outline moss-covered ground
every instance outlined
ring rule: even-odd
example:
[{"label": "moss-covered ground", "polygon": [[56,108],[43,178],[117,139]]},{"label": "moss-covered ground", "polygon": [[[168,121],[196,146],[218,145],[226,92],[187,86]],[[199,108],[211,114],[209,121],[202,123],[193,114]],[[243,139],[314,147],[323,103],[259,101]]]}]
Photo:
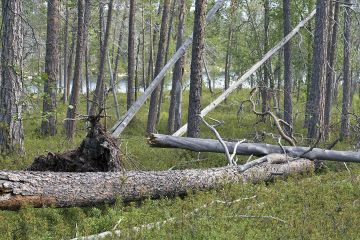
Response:
[{"label": "moss-covered ground", "polygon": [[[315,174],[296,176],[286,179],[277,180],[271,183],[226,186],[222,189],[199,193],[182,198],[151,200],[125,206],[119,201],[114,205],[106,205],[94,207],[57,209],[51,208],[37,209],[26,207],[18,211],[0,211],[0,239],[68,239],[78,236],[83,236],[111,230],[117,225],[117,229],[122,230],[126,239],[358,239],[360,234],[360,167],[355,164],[348,164],[349,172],[342,163],[326,163],[325,171]],[[156,170],[215,167],[226,165],[226,157],[222,154],[194,153],[183,150],[149,148],[146,142],[145,131],[148,103],[141,110],[121,137],[121,147],[127,169]],[[0,158],[0,169],[21,169],[28,165],[36,155],[52,152],[64,151],[75,147],[86,134],[86,125],[80,121],[74,142],[70,143],[65,139],[63,131],[63,122],[66,106],[61,104],[58,109],[58,134],[54,137],[42,137],[39,132],[41,110],[36,108],[28,109],[24,116],[26,154],[22,157],[8,156]],[[208,116],[225,122],[218,129],[222,137],[230,139],[245,139],[253,140],[256,132],[277,133],[276,129],[271,121],[257,123],[258,119],[250,111],[249,107],[245,107],[239,118],[237,114],[240,102],[248,97],[249,90],[240,90]],[[294,100],[295,127],[300,144],[307,145],[306,139],[302,139],[307,130],[303,128],[305,97],[300,94],[299,100]],[[161,133],[166,133],[168,104],[169,96],[167,92],[161,112],[161,120],[157,129]],[[333,120],[332,133],[328,143],[322,143],[323,147],[337,137],[339,129],[339,112],[335,105],[332,116]],[[149,230],[142,229],[136,233],[131,228],[144,224],[170,219],[175,219],[160,227]],[[106,124],[110,128],[115,120],[112,104],[109,97]],[[203,103],[204,107],[220,93],[211,94],[204,88]],[[353,150],[354,141],[350,140],[336,145],[336,149]],[[231,204],[210,203],[215,200],[232,201],[237,199],[243,199]],[[125,95],[119,94],[122,114],[125,110]],[[270,143],[277,142],[269,135],[265,135],[259,140]],[[210,132],[203,126],[202,137],[213,137]],[[185,92],[183,111],[186,120],[187,96]],[[356,110],[360,100],[355,96],[353,105]],[[83,98],[80,106],[85,106]]]}]

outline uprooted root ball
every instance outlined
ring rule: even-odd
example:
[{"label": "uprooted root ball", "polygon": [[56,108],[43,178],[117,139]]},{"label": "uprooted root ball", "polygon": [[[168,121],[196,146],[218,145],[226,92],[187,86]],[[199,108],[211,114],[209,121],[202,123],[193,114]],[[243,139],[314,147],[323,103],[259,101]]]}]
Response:
[{"label": "uprooted root ball", "polygon": [[116,171],[120,171],[122,166],[121,161],[121,154],[118,141],[106,132],[105,128],[99,123],[100,116],[89,116],[90,127],[88,134],[77,149],[62,153],[48,153],[45,157],[44,155],[36,157],[31,165],[25,170],[32,171],[45,171],[68,172],[97,172]]}]

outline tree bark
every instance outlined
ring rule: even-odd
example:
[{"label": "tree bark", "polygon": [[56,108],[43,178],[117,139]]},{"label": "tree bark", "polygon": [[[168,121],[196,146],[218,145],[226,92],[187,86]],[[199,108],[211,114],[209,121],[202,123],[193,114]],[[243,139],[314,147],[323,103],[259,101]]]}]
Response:
[{"label": "tree bark", "polygon": [[[343,140],[349,136],[349,108],[351,89],[350,63],[350,59],[351,41],[350,36],[351,38],[351,14],[350,9],[346,8],[344,10],[344,50],[343,73],[343,94],[342,107],[341,124],[340,139]],[[345,0],[345,3],[350,4],[350,0]]]},{"label": "tree bark", "polygon": [[[360,163],[360,152],[342,151],[328,150],[324,149],[296,146],[283,146],[284,150],[278,145],[274,145],[259,143],[240,143],[236,149],[236,154],[241,155],[245,155],[264,156],[270,154],[283,154],[285,149],[287,155],[294,157],[303,157],[312,160],[324,160],[344,162],[355,162]],[[185,149],[197,152],[209,152],[224,153],[225,151],[219,140],[207,139],[198,139],[182,137],[178,137],[159,134],[152,134],[149,139],[149,143],[150,147],[173,148],[178,148]],[[233,153],[237,142],[229,142],[225,141],[226,144],[230,153]]]},{"label": "tree bark", "polygon": [[[121,26],[119,32],[118,41],[117,43],[118,47],[115,60],[114,67],[113,77],[114,87],[116,87],[117,77],[118,68],[121,55],[121,47],[123,39],[123,30],[125,27],[125,22],[127,15],[127,8],[125,4],[125,7],[123,17],[121,21]],[[119,112],[120,114],[120,111]]]},{"label": "tree bark", "polygon": [[145,3],[143,1],[141,11],[142,18],[141,16],[141,21],[142,25],[141,26],[142,44],[142,53],[141,57],[142,67],[142,79],[143,91],[144,89],[144,92],[147,87],[146,79],[145,58],[145,23],[144,8]]},{"label": "tree bark", "polygon": [[195,5],[195,14],[193,30],[194,41],[193,39],[190,79],[189,104],[188,113],[188,127],[187,136],[190,137],[196,138],[200,136],[200,126],[201,120],[200,116],[201,108],[202,81],[203,59],[204,42],[205,34],[205,16],[207,4],[207,0],[196,0]]},{"label": "tree bark", "polygon": [[[172,0],[174,1],[171,3],[170,17],[167,35],[166,48],[165,53],[165,57],[164,62],[167,62],[168,60],[169,50],[172,30],[173,26],[173,22],[175,7],[176,0]],[[165,78],[162,81],[161,86],[159,100],[157,111],[157,115],[156,119],[157,119],[156,123],[158,126],[160,122],[161,112],[161,108],[163,101],[164,92]]]},{"label": "tree bark", "polygon": [[136,0],[130,0],[129,24],[128,46],[128,75],[127,96],[127,110],[129,110],[133,103],[134,99],[134,89],[133,85],[134,85],[135,63],[135,28],[136,6]]},{"label": "tree bark", "polygon": [[328,139],[331,116],[331,110],[333,101],[334,89],[335,75],[336,53],[337,40],[338,24],[338,19],[340,4],[339,2],[335,2],[335,4],[333,16],[333,20],[330,20],[332,24],[329,25],[332,27],[331,32],[331,39],[328,46],[328,65],[326,75],[326,89],[324,117],[324,122],[325,126],[324,135]]},{"label": "tree bark", "polygon": [[59,47],[58,42],[59,26],[59,0],[49,0],[48,4],[47,19],[47,32],[46,47],[45,68],[45,72],[47,77],[44,83],[43,111],[43,119],[41,125],[41,130],[42,134],[51,136],[55,135],[57,131],[56,126],[56,104],[57,82],[59,62]]},{"label": "tree bark", "polygon": [[66,99],[69,99],[71,82],[72,84],[73,82],[73,61],[75,53],[75,40],[77,39],[76,34],[76,28],[75,19],[73,24],[72,31],[72,38],[70,54],[68,63],[67,68],[67,72],[66,95]]},{"label": "tree bark", "polygon": [[308,33],[306,34],[307,46],[307,58],[306,63],[307,61],[306,67],[307,65],[306,82],[306,96],[305,115],[303,128],[307,128],[309,123],[310,109],[310,91],[312,75],[312,71],[313,67],[312,64],[313,52],[312,54],[313,48],[313,44],[312,25],[310,21],[308,28]]},{"label": "tree bark", "polygon": [[65,10],[65,18],[64,37],[64,50],[63,48],[64,54],[64,64],[63,68],[64,82],[64,86],[63,103],[66,104],[67,102],[68,91],[67,87],[67,83],[69,80],[68,78],[67,80],[68,73],[67,75],[68,59],[68,53],[69,49],[68,45],[69,25],[69,11],[68,0],[66,0],[64,4],[66,5]]},{"label": "tree bark", "polygon": [[230,25],[228,31],[228,37],[227,42],[228,40],[226,53],[225,60],[225,71],[224,86],[224,90],[226,90],[229,88],[230,82],[230,72],[231,60],[232,42],[233,28],[232,23],[230,20]]},{"label": "tree bark", "polygon": [[[172,134],[181,127],[181,107],[182,85],[183,71],[185,58],[183,55],[175,64],[173,72],[172,81],[172,86],[170,96],[169,116],[168,119],[168,132]],[[180,48],[183,43],[184,27],[184,22],[186,11],[186,5],[185,0],[180,0],[179,5],[179,12],[178,23],[177,34],[176,51]]]},{"label": "tree bark", "polygon": [[127,202],[140,200],[148,198],[155,199],[166,196],[186,195],[187,193],[217,189],[229,183],[237,184],[256,183],[263,181],[269,181],[279,175],[283,177],[295,173],[303,173],[313,171],[313,164],[310,160],[298,159],[300,160],[283,163],[277,163],[270,161],[261,164],[241,172],[241,166],[236,166],[206,169],[177,170],[159,171],[141,171],[80,173],[48,172],[0,171],[0,209],[18,209],[23,206],[30,205],[37,207],[52,206],[56,207],[87,206],[102,203],[113,203],[120,197],[122,201]]},{"label": "tree bark", "polygon": [[[73,139],[74,134],[76,126],[75,115],[77,111],[78,103],[79,99],[80,83],[81,69],[83,60],[84,42],[84,9],[91,9],[84,6],[83,0],[78,0],[78,19],[77,40],[76,53],[75,60],[74,77],[69,104],[67,111],[67,118],[65,122],[65,129],[66,135],[68,139]],[[90,4],[90,0],[87,0],[85,4],[88,5]],[[85,14],[90,14],[89,12]]]},{"label": "tree bark", "polygon": [[205,72],[207,77],[209,90],[212,95],[214,93],[212,87],[212,83],[213,81],[210,75],[210,72],[209,72],[205,58],[204,56],[204,61],[203,63]]},{"label": "tree bark", "polygon": [[[162,17],[162,21],[160,31],[160,39],[159,37],[157,56],[154,73],[154,76],[157,76],[159,74],[163,67],[164,56],[167,39],[168,22],[168,18],[170,7],[170,0],[164,0]],[[147,128],[146,132],[151,133],[155,131],[156,120],[157,116],[157,109],[159,102],[159,93],[160,89],[161,88],[157,87],[156,88],[151,95],[148,115]]]},{"label": "tree bark", "polygon": [[90,112],[90,75],[89,71],[90,59],[91,59],[90,54],[89,47],[90,49],[89,43],[84,43],[86,44],[85,51],[85,69],[86,87],[86,112],[88,116]]},{"label": "tree bark", "polygon": [[118,102],[116,93],[117,93],[115,85],[114,76],[111,65],[111,61],[109,52],[107,52],[108,65],[109,69],[110,81],[110,85],[113,96],[114,104],[115,107],[117,120],[120,119],[120,114]]},{"label": "tree bark", "polygon": [[135,73],[134,84],[135,86],[134,90],[135,96],[135,102],[138,98],[138,94],[140,89],[139,84],[139,76],[138,72],[139,60],[140,48],[140,44],[141,40],[140,39],[140,35],[138,38],[137,45],[136,49],[137,49],[136,53],[135,66]]},{"label": "tree bark", "polygon": [[0,100],[0,151],[5,154],[12,153],[23,153],[24,149],[24,135],[22,119],[22,108],[21,97],[23,89],[23,84],[19,70],[22,64],[23,32],[21,13],[22,15],[22,0],[2,0],[2,35],[1,64],[1,77]]},{"label": "tree bark", "polygon": [[325,94],[326,84],[325,84],[327,52],[327,43],[328,39],[327,37],[329,5],[329,1],[325,0],[317,0],[317,13],[316,18],[314,38],[313,61],[313,69],[311,83],[309,103],[309,115],[308,134],[308,138],[315,138],[319,133],[323,134],[324,128],[324,118],[325,98]]},{"label": "tree bark", "polygon": [[[270,71],[270,58],[268,61],[264,63],[263,70],[263,79],[260,86],[261,86],[260,91],[261,89],[262,110],[262,112],[265,112],[269,110],[270,103],[269,102],[269,81],[270,75],[269,77]],[[269,39],[268,41],[269,35],[269,31],[270,17],[269,13],[270,9],[270,4],[269,0],[264,0],[264,41],[263,50],[264,54],[268,51],[269,47]]]},{"label": "tree bark", "polygon": [[[153,47],[153,26],[152,13],[151,11],[149,18],[149,49],[148,66],[146,82],[146,87],[147,89],[150,84],[150,79],[154,79],[153,68],[153,56],[154,52]],[[144,10],[144,5],[142,10],[143,12]],[[151,4],[151,0],[150,0],[150,4]]]},{"label": "tree bark", "polygon": [[106,29],[102,43],[101,48],[99,70],[96,87],[94,93],[94,95],[90,113],[92,115],[96,115],[99,111],[99,110],[103,108],[104,102],[104,72],[106,56],[108,45],[108,41],[110,33],[112,19],[113,5],[113,1],[115,0],[110,0],[108,6],[108,12],[107,16]]},{"label": "tree bark", "polygon": [[[291,126],[293,125],[292,116],[292,85],[293,87],[292,73],[291,64],[292,66],[291,44],[290,40],[284,47],[284,120]],[[284,23],[284,37],[291,31],[291,19],[290,4],[290,0],[283,0]],[[291,127],[285,126],[285,131],[289,137],[292,135],[291,131]]]}]

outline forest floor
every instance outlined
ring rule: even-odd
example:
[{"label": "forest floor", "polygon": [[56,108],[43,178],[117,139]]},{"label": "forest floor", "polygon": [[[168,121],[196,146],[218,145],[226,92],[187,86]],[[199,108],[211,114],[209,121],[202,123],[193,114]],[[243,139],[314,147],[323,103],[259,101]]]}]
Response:
[{"label": "forest floor", "polygon": [[[124,206],[119,199],[115,205],[105,205],[96,207],[55,209],[51,208],[36,209],[31,207],[26,207],[18,211],[0,211],[0,239],[68,239],[78,236],[84,236],[111,230],[115,227],[124,233],[124,238],[131,239],[357,239],[360,233],[360,164],[347,164],[348,171],[343,163],[326,163],[325,169],[321,173],[295,176],[265,184],[230,185],[215,191],[197,193],[183,198],[166,198],[158,200],[149,200]],[[225,154],[203,153],[199,154],[183,150],[148,148],[145,135],[148,103],[137,115],[121,137],[121,148],[125,158],[126,169],[143,170],[158,170],[213,167],[227,165]],[[38,130],[41,121],[39,109],[30,109],[24,115],[26,155],[19,157],[4,156],[0,161],[0,169],[22,169],[30,164],[36,155],[68,150],[78,145],[86,133],[86,125],[79,121],[75,139],[73,143],[66,142],[63,131],[63,122],[66,106],[61,105],[58,111],[58,125],[59,133],[54,137],[42,137]],[[249,90],[240,90],[208,116],[225,122],[217,128],[221,135],[227,139],[244,139],[253,140],[256,132],[278,133],[270,120],[256,124],[259,120],[250,112],[250,108],[246,106],[239,119],[237,115],[240,102],[248,98]],[[301,140],[301,135],[307,133],[303,127],[305,96],[300,95],[299,100],[294,99],[295,131],[300,134],[296,137]],[[158,129],[159,133],[166,133],[169,96],[167,92],[161,112],[161,119]],[[170,218],[174,219],[158,228],[144,229],[134,232],[132,227],[138,227],[144,224],[165,220]],[[354,150],[353,143],[350,141],[337,144],[335,149]],[[105,122],[110,128],[115,121],[115,112],[112,107],[107,112],[110,117]],[[209,94],[204,88],[203,107],[219,94]],[[338,136],[339,124],[333,124],[330,142],[321,144],[325,146]],[[259,142],[276,143],[277,139],[265,135]],[[333,122],[337,122],[340,115],[339,106],[333,109]],[[119,94],[122,114],[125,110],[125,95]],[[202,127],[202,137],[214,138],[208,129]],[[188,97],[185,92],[183,111],[185,121]],[[359,98],[355,96],[353,105],[355,109],[359,109]],[[308,145],[304,139],[299,145]],[[225,201],[226,203],[213,202],[217,200]],[[113,97],[109,96],[109,106]],[[85,106],[83,98],[80,106]]]}]

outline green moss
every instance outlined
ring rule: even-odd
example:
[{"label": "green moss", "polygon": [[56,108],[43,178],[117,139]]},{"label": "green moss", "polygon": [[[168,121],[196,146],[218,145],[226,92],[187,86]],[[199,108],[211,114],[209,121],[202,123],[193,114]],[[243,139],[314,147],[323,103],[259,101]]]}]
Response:
[{"label": "green moss", "polygon": [[[44,209],[24,208],[16,212],[0,211],[0,239],[68,239],[78,236],[88,235],[110,230],[121,220],[117,228],[123,232],[123,238],[136,239],[356,239],[360,234],[359,226],[360,202],[360,167],[355,164],[348,164],[350,174],[341,163],[326,163],[327,169],[320,174],[300,175],[266,184],[248,185],[229,185],[220,190],[191,194],[183,199],[178,198],[170,199],[166,198],[154,201],[148,199],[140,204],[134,202],[124,207],[119,200],[116,205],[84,208]],[[124,161],[127,168],[137,170],[157,170],[212,167],[226,165],[226,159],[223,154],[203,153],[199,154],[177,149],[163,149],[149,148],[146,142],[145,131],[148,103],[141,110],[121,137],[121,149],[125,156]],[[78,129],[73,143],[66,142],[63,130],[63,123],[67,106],[60,105],[56,112],[58,119],[58,134],[54,137],[44,137],[40,135],[38,129],[41,123],[41,111],[36,109],[26,113],[24,117],[26,154],[21,157],[10,156],[0,159],[0,169],[21,169],[30,164],[33,158],[48,151],[55,152],[68,150],[75,147],[86,134],[86,124],[81,122],[77,124]],[[238,119],[237,113],[240,102],[248,97],[248,90],[240,90],[208,116],[225,121],[218,129],[223,138],[236,139],[253,139],[255,131],[271,133],[277,132],[270,120],[253,125],[258,120],[252,113],[247,105]],[[148,230],[144,229],[135,233],[131,229],[136,226],[169,219],[175,219],[161,227]],[[157,130],[162,133],[166,133],[168,104],[165,100],[160,122]],[[295,120],[296,131],[306,136],[306,129],[302,129],[304,115],[298,114]],[[110,128],[115,121],[115,110],[112,106],[107,112],[106,124]],[[231,201],[253,196],[257,197],[230,204],[209,204],[214,200]],[[204,89],[203,106],[212,101],[219,92],[212,96]],[[304,108],[305,96],[301,95],[299,102],[295,102],[294,112]],[[118,94],[121,113],[125,112],[125,94]],[[336,149],[351,149],[351,141],[337,144]],[[202,126],[202,136],[214,138],[212,133]],[[335,125],[329,143],[337,138],[337,125]],[[80,113],[85,114],[85,103],[82,97],[80,105]],[[277,141],[265,135],[263,141],[273,144]],[[339,119],[339,112],[333,111],[334,123]],[[185,93],[183,110],[187,107],[187,93]],[[354,100],[354,106],[360,105],[357,94]],[[282,219],[286,223],[263,216],[270,216]],[[240,157],[241,161],[246,161],[247,157]],[[185,110],[183,120],[187,119]],[[255,217],[247,219],[244,215]],[[300,144],[307,144],[304,139]],[[327,142],[320,146],[327,146]],[[112,104],[109,99],[108,106]]]}]

